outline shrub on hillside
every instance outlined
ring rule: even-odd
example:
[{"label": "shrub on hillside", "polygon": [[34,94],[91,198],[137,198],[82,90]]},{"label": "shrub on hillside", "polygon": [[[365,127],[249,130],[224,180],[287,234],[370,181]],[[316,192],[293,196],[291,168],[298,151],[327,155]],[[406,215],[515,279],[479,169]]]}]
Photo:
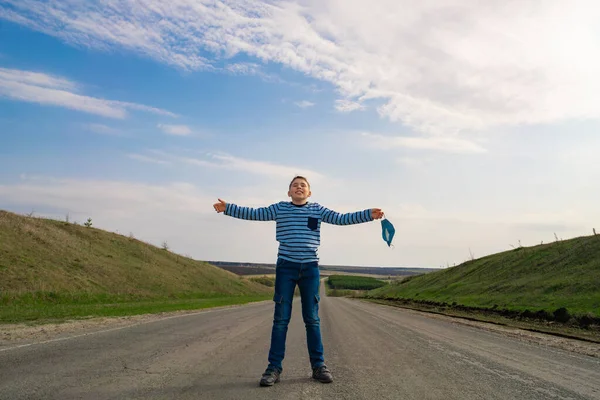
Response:
[{"label": "shrub on hillside", "polygon": [[528,309],[527,309],[521,313],[521,316],[522,318],[531,319],[535,318],[535,314]]},{"label": "shrub on hillside", "polygon": [[562,307],[553,312],[554,318],[555,320],[559,322],[564,323],[568,322],[571,318],[571,316],[566,308]]},{"label": "shrub on hillside", "polygon": [[540,320],[551,321],[555,320],[554,319],[554,316],[545,310],[538,310],[534,315],[534,317]]},{"label": "shrub on hillside", "polygon": [[593,325],[595,325],[600,326],[600,318],[595,317],[592,313],[588,313],[577,318],[577,321],[580,327],[584,328],[588,328]]}]

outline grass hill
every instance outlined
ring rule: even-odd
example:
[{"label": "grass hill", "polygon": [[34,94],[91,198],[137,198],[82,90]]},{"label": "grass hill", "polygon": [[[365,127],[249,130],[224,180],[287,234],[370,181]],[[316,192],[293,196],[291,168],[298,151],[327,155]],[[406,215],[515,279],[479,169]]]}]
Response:
[{"label": "grass hill", "polygon": [[[104,314],[116,304],[130,303],[147,304],[159,302],[163,307],[171,301],[171,308],[177,308],[175,302],[190,301],[189,307],[194,307],[199,299],[237,299],[225,301],[230,303],[240,302],[244,300],[268,298],[272,290],[262,285],[242,279],[234,274],[206,263],[181,256],[132,238],[94,228],[55,220],[23,216],[0,210],[0,306],[0,322],[19,320],[18,313],[30,313],[32,318],[69,316],[68,307],[75,309],[82,304],[94,304],[99,308],[104,308]],[[63,312],[40,314],[33,311],[44,307],[48,309],[63,304]],[[76,314],[87,311],[79,310]]]},{"label": "grass hill", "polygon": [[440,303],[449,305],[498,310],[527,317],[540,316],[549,320],[568,320],[570,316],[580,316],[584,319],[600,321],[600,256],[600,234],[529,247],[520,247],[512,250],[465,262],[458,266],[418,276],[408,278],[401,282],[368,292],[368,297],[388,299],[408,299],[416,301]]}]

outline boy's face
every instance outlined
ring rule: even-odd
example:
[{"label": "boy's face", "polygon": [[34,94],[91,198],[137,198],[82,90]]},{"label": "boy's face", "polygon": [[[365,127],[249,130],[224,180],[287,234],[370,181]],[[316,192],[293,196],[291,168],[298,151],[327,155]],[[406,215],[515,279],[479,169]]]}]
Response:
[{"label": "boy's face", "polygon": [[292,202],[296,204],[301,204],[306,203],[311,194],[310,188],[308,182],[302,179],[295,179],[291,184],[288,192],[288,196],[292,198]]}]

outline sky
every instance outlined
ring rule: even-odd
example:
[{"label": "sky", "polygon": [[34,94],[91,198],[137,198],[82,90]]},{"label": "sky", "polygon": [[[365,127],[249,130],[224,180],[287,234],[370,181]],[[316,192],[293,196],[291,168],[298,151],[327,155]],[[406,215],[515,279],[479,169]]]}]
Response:
[{"label": "sky", "polygon": [[497,252],[586,235],[600,229],[600,73],[600,4],[595,1],[530,0],[504,1],[303,0],[299,1],[159,0],[0,0],[0,209],[81,223],[92,217],[93,226],[136,238],[200,260],[275,263],[277,252],[274,222],[241,221],[216,213],[211,205],[220,199],[243,206],[258,207],[289,200],[286,188],[295,174],[305,175],[311,183],[313,201],[341,213],[379,207],[396,229],[392,249],[382,240],[380,221],[348,226],[322,225],[320,264],[365,266],[446,267]]}]

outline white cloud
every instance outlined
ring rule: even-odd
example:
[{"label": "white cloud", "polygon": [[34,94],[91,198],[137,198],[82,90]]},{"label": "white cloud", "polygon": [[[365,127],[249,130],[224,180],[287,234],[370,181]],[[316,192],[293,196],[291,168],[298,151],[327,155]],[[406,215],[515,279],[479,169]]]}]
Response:
[{"label": "white cloud", "polygon": [[336,100],[335,104],[335,108],[339,111],[344,113],[351,112],[357,110],[364,110],[365,108],[363,105],[357,102],[351,101],[350,100],[340,99],[341,100]]},{"label": "white cloud", "polygon": [[121,107],[125,109],[129,109],[147,112],[165,116],[172,117],[176,118],[178,115],[169,111],[154,107],[144,105],[140,104],[127,102],[117,101],[110,101],[111,104],[117,107]]},{"label": "white cloud", "polygon": [[19,70],[0,68],[0,80],[5,81],[11,81],[15,83],[35,86],[47,88],[60,89],[71,91],[77,91],[77,84],[64,78],[42,73],[29,71]]},{"label": "white cloud", "polygon": [[315,78],[333,83],[349,103],[339,103],[343,111],[353,102],[376,98],[384,104],[378,108],[381,115],[423,132],[437,135],[472,130],[478,131],[499,125],[548,123],[571,118],[600,118],[600,54],[597,50],[598,25],[600,6],[595,0],[561,1],[480,2],[476,5],[467,0],[416,3],[406,0],[346,0],[263,2],[255,0],[235,1],[231,0],[203,1],[174,0],[167,3],[156,0],[124,0],[84,2],[5,0],[0,7],[0,17],[58,37],[73,45],[103,49],[122,47],[174,66],[189,69],[213,68],[213,62],[243,53],[264,62],[279,63]]},{"label": "white cloud", "polygon": [[122,119],[126,117],[128,108],[168,116],[175,117],[176,115],[168,111],[139,104],[90,97],[76,93],[79,85],[64,78],[37,72],[0,68],[0,95],[15,100],[62,107],[75,110],[112,118]]},{"label": "white cloud", "polygon": [[121,131],[115,128],[110,127],[103,124],[91,123],[90,124],[86,124],[82,127],[85,129],[95,133],[107,135],[120,135]]},{"label": "white cloud", "polygon": [[297,102],[294,103],[294,104],[299,107],[302,108],[307,108],[312,107],[316,104],[315,103],[305,100]]},{"label": "white cloud", "polygon": [[171,163],[168,161],[145,155],[134,153],[126,155],[130,158],[139,161],[153,163],[164,165],[167,165]]},{"label": "white cloud", "polygon": [[224,69],[228,72],[237,75],[256,75],[262,73],[261,66],[255,63],[235,63],[226,65]]},{"label": "white cloud", "polygon": [[214,71],[224,71],[227,73],[234,75],[247,75],[256,76],[260,78],[265,82],[272,83],[289,84],[287,85],[297,86],[298,84],[293,82],[289,82],[283,79],[276,74],[272,74],[266,73],[263,69],[261,65],[255,63],[245,62],[228,64],[222,69],[215,67],[209,68]]},{"label": "white cloud", "polygon": [[301,175],[305,176],[311,181],[317,182],[323,180],[326,176],[315,171],[302,167],[298,167],[278,164],[267,161],[254,160],[237,157],[226,153],[209,153],[203,154],[201,158],[197,157],[191,157],[187,155],[175,154],[157,150],[147,150],[153,156],[146,156],[139,154],[129,157],[143,161],[150,161],[164,163],[175,163],[193,165],[201,167],[239,171],[240,172],[273,177],[278,178],[290,178],[296,175]]},{"label": "white cloud", "polygon": [[301,175],[305,176],[311,181],[317,181],[325,178],[321,173],[300,167],[294,167],[282,165],[264,161],[251,160],[240,158],[226,154],[211,154],[211,158],[217,162],[211,162],[211,166],[221,168],[248,172],[255,174],[288,178],[297,175]]},{"label": "white cloud", "polygon": [[188,126],[184,125],[175,125],[159,124],[157,127],[167,134],[181,136],[185,136],[189,135],[193,132],[192,131]]},{"label": "white cloud", "polygon": [[72,210],[77,210],[83,213],[91,213],[95,211],[105,210],[115,216],[119,216],[149,209],[166,212],[172,209],[184,209],[189,212],[200,213],[207,213],[206,204],[202,205],[202,199],[208,200],[199,190],[190,184],[177,182],[163,185],[156,185],[121,181],[97,180],[60,179],[45,176],[33,177],[22,176],[22,182],[10,185],[0,185],[0,197],[4,202],[28,205],[43,205],[49,208]]},{"label": "white cloud", "polygon": [[426,165],[430,160],[428,159],[412,157],[401,157],[394,160],[398,164],[408,168],[420,168]]},{"label": "white cloud", "polygon": [[420,150],[430,150],[454,153],[485,153],[487,150],[478,144],[468,140],[452,136],[407,137],[405,136],[385,136],[366,132],[361,134],[368,142],[372,146],[384,149],[389,149],[399,147]]}]

